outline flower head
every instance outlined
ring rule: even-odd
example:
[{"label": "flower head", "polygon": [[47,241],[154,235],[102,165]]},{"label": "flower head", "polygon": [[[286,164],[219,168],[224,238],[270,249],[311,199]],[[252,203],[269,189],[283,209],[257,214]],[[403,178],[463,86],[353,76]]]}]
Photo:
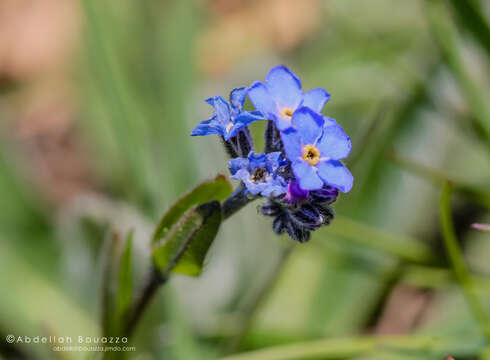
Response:
[{"label": "flower head", "polygon": [[252,122],[263,119],[262,113],[255,111],[243,111],[243,103],[245,99],[247,91],[246,87],[240,87],[231,91],[230,96],[230,103],[219,95],[205,101],[214,108],[214,114],[210,119],[202,121],[191,133],[192,136],[201,136],[213,134],[221,135],[226,141],[237,135],[239,131],[245,128]]},{"label": "flower head", "polygon": [[[270,70],[264,82],[255,82],[248,88],[241,87],[233,90],[228,101],[219,96],[206,100],[214,109],[213,117],[200,123],[193,131],[192,135],[219,134],[230,158],[229,167],[233,179],[241,180],[241,184],[223,204],[225,218],[250,201],[260,197],[268,199],[261,207],[262,214],[273,217],[273,231],[277,234],[287,233],[291,238],[299,242],[307,242],[310,238],[311,232],[330,223],[334,216],[332,205],[336,200],[340,191],[347,192],[351,190],[353,183],[353,176],[340,160],[347,157],[351,149],[350,139],[336,121],[322,115],[321,111],[330,96],[324,89],[315,89],[303,93],[299,78],[284,66],[277,66]],[[253,139],[248,127],[251,122],[268,119],[264,135],[265,139],[264,153],[255,153]],[[257,111],[243,111],[244,100],[247,94]]]},{"label": "flower head", "polygon": [[247,158],[237,158],[230,160],[229,164],[231,173],[233,179],[242,180],[246,187],[248,193],[255,195],[261,195],[267,197],[274,197],[285,193],[287,188],[285,180],[277,173],[278,168],[284,165],[284,163],[280,152],[268,153],[270,154],[261,153],[257,154],[250,152]]},{"label": "flower head", "polygon": [[344,192],[350,191],[353,183],[353,178],[350,172],[339,160],[347,157],[351,149],[350,139],[333,119],[326,118],[307,107],[300,107],[293,115],[291,121],[292,127],[281,133],[282,140],[286,154],[291,163],[292,170],[300,185],[303,190],[313,190],[320,189],[325,185],[330,185]]},{"label": "flower head", "polygon": [[270,119],[275,121],[277,128],[281,131],[291,127],[291,119],[296,109],[302,106],[308,107],[318,112],[320,112],[330,96],[324,89],[318,88],[303,93],[301,83],[298,77],[283,65],[272,68],[269,72],[264,83],[258,81],[253,83],[248,90],[248,95],[251,101],[257,109]]}]

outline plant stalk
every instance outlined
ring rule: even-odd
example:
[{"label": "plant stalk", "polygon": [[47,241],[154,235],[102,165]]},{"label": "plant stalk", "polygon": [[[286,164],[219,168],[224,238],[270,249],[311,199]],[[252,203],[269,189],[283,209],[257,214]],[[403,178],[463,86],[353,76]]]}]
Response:
[{"label": "plant stalk", "polygon": [[[169,277],[169,274],[160,271],[153,266],[142,288],[139,296],[134,303],[129,313],[128,320],[125,325],[123,334],[129,337],[137,326],[145,310],[156,293],[157,289],[168,281]],[[248,197],[245,193],[245,187],[242,182],[235,190],[222,204],[222,220],[225,220],[237,212],[254,199]]]},{"label": "plant stalk", "polygon": [[136,327],[140,320],[145,310],[149,304],[151,300],[156,293],[157,289],[168,281],[168,276],[164,274],[154,267],[153,266],[151,271],[143,286],[139,296],[134,303],[129,313],[129,317],[123,332],[124,336],[131,336]]},{"label": "plant stalk", "polygon": [[446,182],[443,186],[440,201],[440,219],[444,242],[452,268],[456,278],[460,285],[464,296],[470,309],[482,332],[485,336],[488,342],[490,342],[490,319],[483,306],[474,291],[474,285],[471,278],[456,236],[451,212],[450,199],[452,187],[451,182]]}]

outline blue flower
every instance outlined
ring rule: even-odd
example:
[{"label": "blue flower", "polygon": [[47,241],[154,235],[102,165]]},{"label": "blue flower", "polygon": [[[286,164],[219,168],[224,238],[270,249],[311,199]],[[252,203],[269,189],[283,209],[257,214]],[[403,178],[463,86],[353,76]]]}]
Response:
[{"label": "blue flower", "polygon": [[281,153],[279,152],[267,153],[269,154],[262,153],[256,154],[251,151],[248,155],[248,158],[237,158],[230,160],[229,165],[232,178],[238,180],[242,180],[246,187],[248,193],[255,195],[261,195],[267,197],[274,197],[285,193],[287,189],[287,185],[285,181],[280,175],[276,174],[277,169],[284,165]]},{"label": "blue flower", "polygon": [[268,118],[275,121],[277,128],[281,131],[291,127],[291,118],[295,110],[302,106],[308,107],[320,113],[330,96],[325,90],[321,88],[314,89],[303,93],[301,83],[298,77],[286,67],[281,65],[271,69],[267,76],[264,83],[257,81],[252,84],[248,90],[248,95],[254,106]]},{"label": "blue flower", "polygon": [[210,119],[202,121],[191,133],[191,136],[201,136],[213,134],[217,134],[223,136],[226,141],[238,134],[238,132],[254,121],[260,120],[264,119],[261,113],[257,111],[243,111],[243,105],[247,92],[246,87],[241,87],[233,90],[230,94],[230,102],[226,101],[222,96],[216,96],[205,101],[214,108],[214,114]]},{"label": "blue flower", "polygon": [[333,119],[326,118],[307,107],[302,107],[294,112],[291,122],[293,126],[281,133],[286,155],[292,164],[292,170],[302,189],[307,190],[315,190],[320,189],[326,184],[334,187],[345,193],[351,190],[353,182],[353,178],[350,172],[339,160],[347,157],[351,149],[350,139]]}]

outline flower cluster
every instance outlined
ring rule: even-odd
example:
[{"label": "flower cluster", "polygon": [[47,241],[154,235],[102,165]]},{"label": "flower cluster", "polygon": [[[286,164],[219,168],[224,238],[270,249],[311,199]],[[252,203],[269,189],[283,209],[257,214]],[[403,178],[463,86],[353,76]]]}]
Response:
[{"label": "flower cluster", "polygon": [[[303,92],[300,81],[297,76],[284,66],[278,66],[270,70],[264,82],[256,81],[249,87],[236,88],[231,92],[229,102],[219,95],[205,101],[214,108],[214,114],[210,119],[203,121],[192,131],[191,135],[196,136],[214,134],[220,135],[227,151],[231,158],[229,165],[232,178],[242,182],[244,191],[248,198],[263,197],[268,199],[261,207],[262,214],[274,217],[273,229],[276,234],[286,233],[295,240],[306,243],[310,237],[310,232],[324,225],[328,225],[333,217],[333,211],[330,206],[336,200],[339,190],[345,193],[351,190],[354,178],[340,160],[347,157],[351,149],[350,139],[336,121],[320,114],[330,95],[323,89],[315,89]],[[267,120],[264,152],[256,153],[248,125],[259,120]],[[255,107],[256,111],[245,111],[242,106],[247,96]]]}]

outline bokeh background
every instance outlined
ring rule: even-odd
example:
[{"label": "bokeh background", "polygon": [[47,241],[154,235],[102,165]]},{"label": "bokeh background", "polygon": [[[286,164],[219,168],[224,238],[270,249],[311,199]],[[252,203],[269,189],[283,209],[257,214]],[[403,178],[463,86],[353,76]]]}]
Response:
[{"label": "bokeh background", "polygon": [[[439,218],[439,197],[442,181],[450,178],[455,185],[452,208],[457,233],[481,301],[490,305],[490,235],[470,228],[473,222],[490,222],[490,57],[489,2],[457,0],[407,1],[377,0],[103,0],[0,0],[0,336],[0,359],[76,359],[94,356],[78,352],[54,353],[46,344],[6,344],[5,335],[95,336],[99,334],[103,253],[108,231],[135,229],[135,287],[149,265],[147,249],[152,228],[167,206],[189,188],[219,172],[227,173],[227,158],[215,137],[190,138],[190,130],[213,111],[203,100],[264,78],[270,67],[284,63],[302,79],[304,89],[323,87],[333,94],[323,113],[336,119],[352,137],[353,150],[347,163],[356,177],[353,192],[341,196],[335,206],[337,217],[330,227],[316,231],[309,243],[292,246],[292,240],[272,234],[270,220],[258,214],[255,202],[224,224],[208,255],[204,272],[198,279],[176,275],[154,300],[138,329],[135,341],[136,351],[124,356],[135,359],[215,359],[225,355],[274,346],[292,359],[309,358],[282,346],[296,343],[300,349],[312,349],[309,341],[323,339],[316,359],[441,359],[450,352],[458,359],[476,359],[485,347],[486,341],[453,276],[442,240]],[[414,350],[380,347],[365,352],[356,337],[381,337],[404,334],[412,339]],[[260,149],[262,123],[252,126]],[[272,359],[265,352],[249,360]]]}]

